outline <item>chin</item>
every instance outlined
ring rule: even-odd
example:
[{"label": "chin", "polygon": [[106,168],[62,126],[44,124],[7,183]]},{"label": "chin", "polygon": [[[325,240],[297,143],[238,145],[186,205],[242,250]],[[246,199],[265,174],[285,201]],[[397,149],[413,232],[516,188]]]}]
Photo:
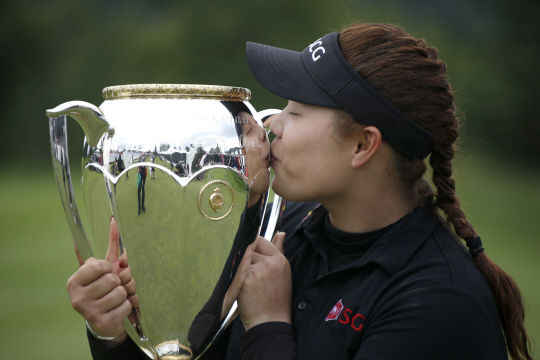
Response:
[{"label": "chin", "polygon": [[[300,183],[296,182],[289,183],[281,181],[279,178],[275,177],[272,186],[272,190],[278,195],[284,199],[294,202],[321,202],[322,198],[324,198],[327,188],[322,189],[314,187],[308,181]],[[310,185],[312,186],[305,186]]]},{"label": "chin", "polygon": [[261,194],[266,192],[269,190],[270,184],[270,174],[269,170],[265,169],[258,174],[251,187],[251,191]]},{"label": "chin", "polygon": [[274,181],[272,185],[272,190],[278,195],[284,199],[289,200],[287,201],[299,202],[310,201],[305,199],[300,195],[297,193],[299,192],[291,191],[290,187],[283,186],[282,187],[278,180],[278,182]]}]

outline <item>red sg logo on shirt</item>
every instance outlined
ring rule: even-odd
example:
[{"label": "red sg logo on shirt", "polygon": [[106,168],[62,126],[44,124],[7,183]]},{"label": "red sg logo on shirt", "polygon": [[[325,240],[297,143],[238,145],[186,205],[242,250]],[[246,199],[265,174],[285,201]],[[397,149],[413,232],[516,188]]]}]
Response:
[{"label": "red sg logo on shirt", "polygon": [[336,320],[337,320],[342,311],[344,307],[342,303],[342,302],[341,298],[334,306],[330,312],[327,316],[325,320],[325,321]]},{"label": "red sg logo on shirt", "polygon": [[336,325],[339,323],[347,325],[350,325],[351,328],[356,331],[361,331],[363,327],[363,322],[365,318],[362,314],[358,313],[354,314],[352,310],[343,305],[341,298],[334,306],[330,312],[327,316],[325,320],[328,321],[333,320],[337,320]]}]

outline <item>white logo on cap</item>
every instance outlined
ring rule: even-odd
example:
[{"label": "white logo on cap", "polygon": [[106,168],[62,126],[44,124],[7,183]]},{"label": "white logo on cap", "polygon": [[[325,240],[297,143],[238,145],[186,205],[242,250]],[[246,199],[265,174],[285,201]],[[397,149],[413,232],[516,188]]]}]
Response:
[{"label": "white logo on cap", "polygon": [[[325,51],[325,50],[323,46],[322,45],[321,39],[319,39],[317,40],[309,46],[309,50],[312,54],[312,58],[314,62],[318,60],[319,59],[321,55],[319,55],[315,56],[317,51],[321,50],[324,55]],[[317,45],[317,46],[314,50],[313,47]]]}]

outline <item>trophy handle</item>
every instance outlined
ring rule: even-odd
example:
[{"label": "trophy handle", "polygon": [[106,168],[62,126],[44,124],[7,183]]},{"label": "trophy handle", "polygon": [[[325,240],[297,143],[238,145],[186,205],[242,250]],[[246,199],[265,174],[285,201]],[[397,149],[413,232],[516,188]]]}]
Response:
[{"label": "trophy handle", "polygon": [[264,236],[265,239],[271,241],[276,231],[277,224],[281,214],[281,210],[282,198],[278,195],[274,193],[274,198],[272,203],[272,207],[269,219]]},{"label": "trophy handle", "polygon": [[49,124],[52,158],[55,176],[59,190],[62,203],[66,217],[76,245],[81,255],[84,260],[94,256],[93,252],[82,224],[74,195],[69,163],[67,136],[67,128],[66,115],[68,115],[78,122],[86,135],[87,141],[90,146],[96,146],[99,140],[109,129],[109,125],[100,109],[92,104],[81,101],[71,101],[60,105],[53,109],[46,110],[46,114],[49,118]]},{"label": "trophy handle", "polygon": [[[271,211],[264,236],[265,240],[271,241],[275,233],[279,230],[282,213],[282,203],[285,207],[285,203],[281,200],[284,200],[278,195],[274,193],[274,198],[272,203],[272,207]],[[238,305],[236,300],[231,307],[228,313],[219,330],[215,335],[214,340],[219,336],[220,336],[223,331],[231,322],[238,315],[237,311]],[[263,217],[264,219],[264,212]]]}]

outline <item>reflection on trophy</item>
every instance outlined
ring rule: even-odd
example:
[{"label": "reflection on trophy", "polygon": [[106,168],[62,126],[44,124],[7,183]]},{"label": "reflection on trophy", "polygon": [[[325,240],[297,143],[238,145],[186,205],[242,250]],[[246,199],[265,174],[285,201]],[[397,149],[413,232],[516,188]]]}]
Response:
[{"label": "reflection on trophy", "polygon": [[[245,250],[258,234],[265,209],[270,180],[268,139],[249,100],[250,90],[234,87],[191,85],[153,85],[110,86],[102,91],[106,101],[98,107],[82,101],[68,102],[48,111],[54,170],[66,216],[78,249],[85,260],[92,256],[103,259],[107,251],[110,217],[114,214],[120,229],[120,253],[127,252],[140,304],[132,324],[126,319],[126,331],[148,356],[154,359],[196,359],[219,336],[232,316],[221,317],[223,299]],[[78,121],[85,134],[82,165],[83,169],[82,188],[93,241],[89,241],[83,228],[73,193],[68,157],[66,116]]]}]

